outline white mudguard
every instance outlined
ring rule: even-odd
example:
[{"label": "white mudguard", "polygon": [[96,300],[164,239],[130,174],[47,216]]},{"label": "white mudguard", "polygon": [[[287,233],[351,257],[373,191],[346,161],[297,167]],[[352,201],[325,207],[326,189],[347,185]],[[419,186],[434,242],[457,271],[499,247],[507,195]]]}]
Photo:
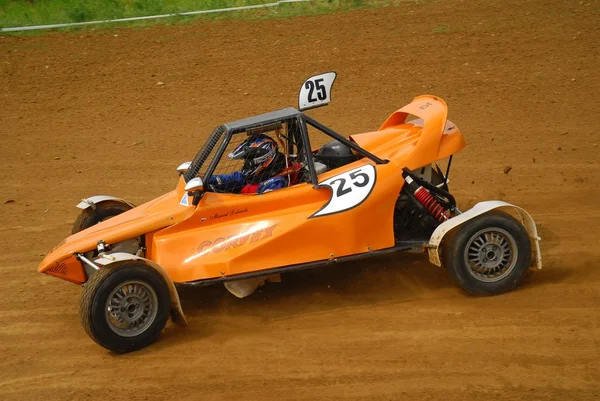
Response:
[{"label": "white mudguard", "polygon": [[141,261],[151,268],[157,271],[163,277],[169,288],[171,297],[171,317],[174,322],[183,326],[187,326],[187,322],[183,312],[177,290],[173,282],[165,270],[159,265],[151,260],[140,257],[129,253],[119,252],[108,254],[94,260],[94,262],[102,268],[102,266],[133,260]]},{"label": "white mudguard", "polygon": [[542,267],[542,262],[539,242],[541,239],[538,235],[535,222],[529,213],[523,209],[519,207],[503,201],[485,201],[477,204],[467,211],[446,221],[438,226],[433,233],[430,239],[428,249],[429,259],[431,263],[438,266],[442,265],[440,257],[439,248],[445,235],[453,229],[467,221],[475,217],[494,209],[503,209],[509,212],[518,219],[528,232],[532,245],[532,260],[531,265],[541,269]]},{"label": "white mudguard", "polygon": [[93,196],[86,199],[83,199],[80,203],[75,206],[83,210],[93,206],[103,201],[112,200],[126,204],[132,207],[132,208],[136,206],[132,203],[127,201],[116,197],[104,195],[96,195],[98,196]]}]

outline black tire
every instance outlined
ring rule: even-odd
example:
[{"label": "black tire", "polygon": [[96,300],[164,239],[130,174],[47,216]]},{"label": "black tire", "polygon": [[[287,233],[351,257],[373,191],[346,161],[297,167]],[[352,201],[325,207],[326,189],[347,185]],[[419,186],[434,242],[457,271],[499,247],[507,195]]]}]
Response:
[{"label": "black tire", "polygon": [[74,223],[72,230],[72,234],[75,234],[92,226],[102,221],[120,214],[133,208],[131,206],[125,203],[110,200],[108,201],[104,201],[97,204],[95,210],[91,206],[83,210]]},{"label": "black tire", "polygon": [[[170,292],[167,284],[161,275],[153,269],[140,262],[128,262],[114,267],[108,266],[101,268],[88,280],[83,289],[80,300],[80,317],[83,327],[88,335],[98,344],[114,352],[123,353],[137,350],[145,347],[157,340],[168,319],[170,310]],[[117,315],[121,318],[127,314],[131,320],[139,316],[140,325],[137,329],[127,322],[118,324]],[[109,313],[109,297],[114,301],[120,302],[121,308],[116,307],[116,314]],[[137,289],[136,294],[122,292],[128,282],[127,290]],[[120,300],[117,294],[124,295]],[[146,320],[142,319],[146,312]],[[111,305],[120,305],[117,303],[111,303]],[[141,309],[137,305],[144,305]]]},{"label": "black tire", "polygon": [[457,227],[442,245],[442,260],[445,268],[454,281],[463,289],[470,293],[477,295],[494,295],[504,293],[515,289],[523,280],[531,261],[531,244],[529,236],[525,228],[513,217],[503,212],[493,211],[474,218]]}]

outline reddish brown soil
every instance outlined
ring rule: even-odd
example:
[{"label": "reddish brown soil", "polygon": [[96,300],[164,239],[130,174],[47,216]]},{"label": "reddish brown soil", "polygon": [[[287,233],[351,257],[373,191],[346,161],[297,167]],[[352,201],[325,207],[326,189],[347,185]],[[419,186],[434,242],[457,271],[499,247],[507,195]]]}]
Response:
[{"label": "reddish brown soil", "polygon": [[[33,399],[324,400],[455,400],[474,399],[583,400],[600,398],[599,149],[599,1],[447,1],[322,16],[249,22],[205,21],[137,29],[126,28],[20,37],[0,37],[0,142],[2,153],[0,176],[0,400]],[[449,103],[450,117],[465,133],[469,146],[455,159],[451,185],[463,208],[483,199],[504,199],[527,208],[537,220],[543,241],[544,270],[531,272],[523,286],[510,294],[488,298],[469,297],[455,287],[443,271],[427,263],[423,255],[398,255],[287,275],[281,285],[272,284],[247,299],[237,300],[220,286],[181,293],[190,324],[186,330],[169,325],[157,343],[142,351],[118,357],[93,343],[78,324],[79,287],[35,272],[42,255],[69,233],[79,199],[97,193],[118,195],[139,204],[171,189],[176,182],[175,166],[191,158],[212,127],[219,123],[295,104],[298,85],[307,75],[328,70],[339,72],[331,106],[310,113],[345,135],[375,128],[393,111],[421,93],[437,94]]]}]

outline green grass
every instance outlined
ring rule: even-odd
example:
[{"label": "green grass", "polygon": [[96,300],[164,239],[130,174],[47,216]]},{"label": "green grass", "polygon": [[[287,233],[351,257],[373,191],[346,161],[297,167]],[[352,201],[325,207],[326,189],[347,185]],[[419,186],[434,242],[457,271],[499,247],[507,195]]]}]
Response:
[{"label": "green grass", "polygon": [[34,25],[79,22],[97,20],[112,19],[191,11],[268,3],[268,0],[129,0],[0,0],[0,27]]},{"label": "green grass", "polygon": [[[0,28],[35,25],[81,22],[174,13],[270,3],[276,0],[0,0]],[[283,4],[277,7],[235,12],[206,14],[192,17],[175,17],[166,19],[148,20],[130,23],[119,23],[118,26],[130,25],[143,26],[158,23],[168,23],[179,20],[188,20],[196,18],[233,18],[258,19],[319,14],[361,8],[366,8],[396,5],[409,2],[416,3],[422,0],[315,0],[308,2]],[[100,25],[90,25],[95,28]]]}]

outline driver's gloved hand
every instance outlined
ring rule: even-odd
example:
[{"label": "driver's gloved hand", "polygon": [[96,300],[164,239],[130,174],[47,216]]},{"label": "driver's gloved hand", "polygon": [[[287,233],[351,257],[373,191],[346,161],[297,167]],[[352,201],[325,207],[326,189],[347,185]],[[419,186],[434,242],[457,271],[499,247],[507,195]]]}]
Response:
[{"label": "driver's gloved hand", "polygon": [[210,188],[215,192],[239,193],[243,187],[246,183],[243,174],[239,172],[235,172],[228,174],[222,174],[211,176],[208,183]]}]

